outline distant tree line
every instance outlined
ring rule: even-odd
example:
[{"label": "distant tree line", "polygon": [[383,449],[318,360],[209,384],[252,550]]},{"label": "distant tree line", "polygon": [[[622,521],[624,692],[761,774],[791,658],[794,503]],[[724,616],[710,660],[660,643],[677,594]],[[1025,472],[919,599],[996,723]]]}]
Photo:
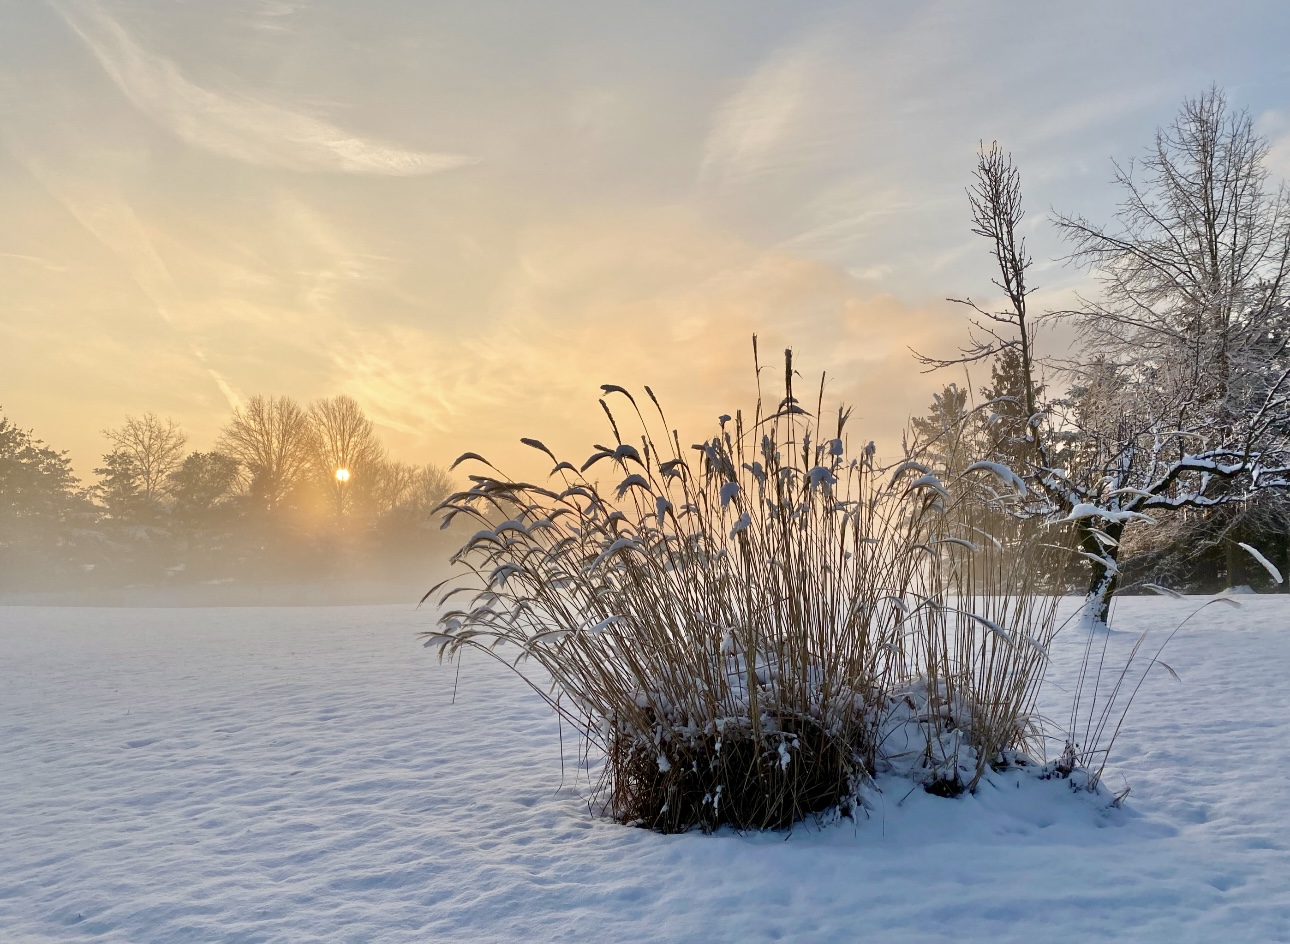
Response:
[{"label": "distant tree line", "polygon": [[66,456],[0,413],[0,590],[28,590],[71,585],[82,588],[280,581],[310,582],[335,577],[387,580],[425,575],[451,548],[430,513],[452,489],[451,477],[437,465],[412,465],[390,457],[358,403],[348,396],[324,397],[305,408],[289,397],[255,397],[236,409],[209,451],[190,451],[187,434],[175,423],[151,413],[126,417],[122,425],[103,431],[108,447],[90,485],[79,483]]}]

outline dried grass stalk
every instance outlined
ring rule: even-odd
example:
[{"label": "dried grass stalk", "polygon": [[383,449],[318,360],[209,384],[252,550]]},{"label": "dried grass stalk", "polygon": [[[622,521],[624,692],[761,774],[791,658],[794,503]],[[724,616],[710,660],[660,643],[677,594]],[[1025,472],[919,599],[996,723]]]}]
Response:
[{"label": "dried grass stalk", "polygon": [[780,828],[827,809],[849,810],[860,786],[882,770],[899,769],[941,794],[973,789],[987,768],[1033,746],[1032,713],[1053,630],[1056,596],[1040,591],[1033,576],[1047,554],[1035,526],[1009,514],[1015,483],[997,469],[976,466],[946,484],[913,457],[888,470],[876,465],[872,442],[852,458],[845,435],[846,409],[827,422],[796,399],[789,351],[783,398],[772,408],[723,418],[714,437],[685,450],[649,387],[645,406],[620,386],[602,389],[625,400],[639,439],[621,437],[619,415],[602,400],[614,438],[578,466],[559,460],[538,440],[523,440],[556,463],[546,485],[511,480],[474,453],[461,457],[487,469],[444,503],[447,520],[466,514],[482,526],[454,557],[461,573],[426,594],[443,608],[440,628],[426,637],[445,659],[474,647],[506,661],[606,759],[599,787],[610,816],[669,833],[699,827]]}]

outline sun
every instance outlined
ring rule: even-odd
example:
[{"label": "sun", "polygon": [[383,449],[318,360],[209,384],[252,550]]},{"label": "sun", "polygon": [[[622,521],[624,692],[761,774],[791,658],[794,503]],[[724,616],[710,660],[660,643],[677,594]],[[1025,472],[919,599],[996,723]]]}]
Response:
[{"label": "sun", "polygon": [[335,477],[338,482],[344,484],[350,479],[350,471],[345,468],[336,469]]}]

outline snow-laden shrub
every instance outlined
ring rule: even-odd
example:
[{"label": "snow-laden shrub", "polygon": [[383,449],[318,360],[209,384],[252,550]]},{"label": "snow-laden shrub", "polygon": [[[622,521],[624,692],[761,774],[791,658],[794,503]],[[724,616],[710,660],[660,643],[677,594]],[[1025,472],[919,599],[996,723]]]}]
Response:
[{"label": "snow-laden shrub", "polygon": [[848,448],[843,409],[827,424],[792,396],[790,355],[785,396],[769,414],[723,416],[713,438],[685,449],[649,388],[647,405],[615,385],[603,389],[629,403],[636,436],[624,438],[617,416],[602,399],[614,438],[578,466],[558,459],[538,440],[523,440],[556,463],[546,485],[510,480],[474,453],[461,457],[486,469],[444,504],[447,519],[471,515],[482,526],[454,557],[461,573],[426,594],[442,607],[439,630],[426,634],[443,658],[476,647],[510,663],[605,759],[600,787],[607,811],[620,821],[670,832],[698,827],[777,828],[829,808],[848,811],[860,787],[877,773],[897,768],[936,793],[974,789],[985,770],[1034,745],[1031,715],[1053,632],[1055,597],[1040,595],[1031,576],[1046,550],[1028,525],[1002,513],[1023,486],[1005,469],[985,463],[970,466],[957,481],[943,482],[914,459],[880,469],[872,442],[853,455]]}]

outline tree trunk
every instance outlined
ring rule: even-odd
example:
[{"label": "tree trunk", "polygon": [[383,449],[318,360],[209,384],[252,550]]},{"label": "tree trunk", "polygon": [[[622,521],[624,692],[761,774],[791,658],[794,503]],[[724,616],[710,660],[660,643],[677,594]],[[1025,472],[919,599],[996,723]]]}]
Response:
[{"label": "tree trunk", "polygon": [[1113,546],[1105,547],[1088,528],[1082,527],[1080,531],[1080,547],[1084,552],[1110,562],[1109,567],[1092,560],[1092,573],[1086,599],[1086,611],[1094,620],[1104,625],[1108,623],[1110,601],[1119,584],[1120,576],[1118,565],[1119,543],[1125,526],[1122,522],[1111,522],[1103,531],[1117,543]]},{"label": "tree trunk", "polygon": [[1238,581],[1241,574],[1241,562],[1239,554],[1240,550],[1237,543],[1233,538],[1225,542],[1225,551],[1227,575],[1227,586],[1229,590],[1240,585]]},{"label": "tree trunk", "polygon": [[1286,593],[1290,595],[1290,525],[1283,537],[1285,542],[1284,565],[1282,572],[1282,584]]}]

